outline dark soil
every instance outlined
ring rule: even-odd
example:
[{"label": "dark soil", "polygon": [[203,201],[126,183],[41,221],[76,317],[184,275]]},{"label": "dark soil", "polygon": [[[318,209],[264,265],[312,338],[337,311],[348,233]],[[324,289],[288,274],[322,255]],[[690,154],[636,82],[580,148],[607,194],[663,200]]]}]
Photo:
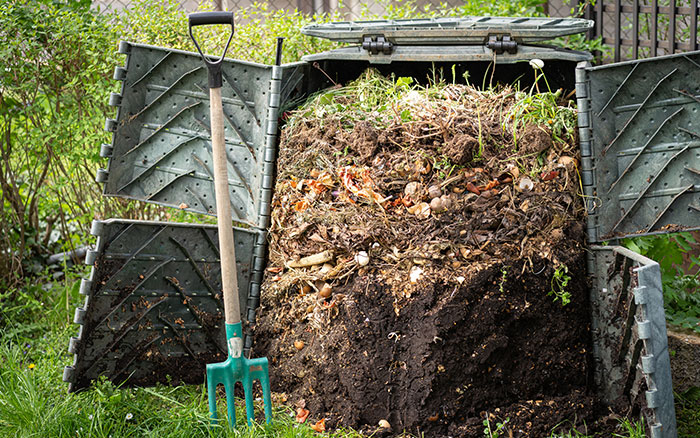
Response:
[{"label": "dark soil", "polygon": [[[489,98],[458,87],[445,92],[465,102],[446,121],[441,106],[427,106],[420,119],[379,128],[364,120],[351,126],[337,118],[299,121],[284,131],[278,163],[279,172],[273,204],[269,266],[263,289],[253,355],[269,357],[272,391],[281,392],[290,404],[310,410],[312,419],[327,418],[327,427],[350,427],[381,436],[407,432],[424,436],[484,437],[484,420],[488,418],[492,428],[506,421],[505,436],[548,436],[556,426],[561,433],[573,429],[609,436],[612,425],[595,397],[591,380],[589,316],[582,209],[573,147],[553,144],[550,129],[526,125],[515,148],[515,137],[502,129],[499,118],[513,101],[506,94]],[[306,257],[326,251],[332,254],[331,260],[299,267]],[[554,292],[571,294],[567,306]],[[391,430],[377,427],[381,419],[389,422]],[[440,195],[447,202],[431,208]],[[563,275],[570,281],[561,287]]]},{"label": "dark soil", "polygon": [[[547,435],[555,424],[574,419],[592,424],[595,419],[595,399],[587,392],[588,366],[589,321],[585,281],[576,281],[571,290],[572,302],[564,308],[547,295],[553,270],[548,260],[534,259],[539,272],[520,274],[527,260],[491,266],[459,286],[441,280],[421,285],[410,302],[398,314],[394,311],[393,298],[381,280],[372,275],[361,275],[337,292],[345,297],[332,308],[324,310],[322,334],[306,330],[308,324],[305,320],[269,325],[263,321],[257,329],[258,353],[267,354],[272,364],[273,390],[289,394],[292,400],[304,399],[307,407],[315,416],[329,417],[328,424],[367,428],[386,418],[396,431],[425,432],[430,435],[477,436],[482,434],[485,411],[508,419],[512,429],[534,436]],[[570,252],[565,260],[573,278],[582,279],[585,275],[584,255],[580,248],[561,248]],[[274,309],[277,317],[291,313],[290,305]],[[305,347],[299,352],[292,342],[304,341]]]}]

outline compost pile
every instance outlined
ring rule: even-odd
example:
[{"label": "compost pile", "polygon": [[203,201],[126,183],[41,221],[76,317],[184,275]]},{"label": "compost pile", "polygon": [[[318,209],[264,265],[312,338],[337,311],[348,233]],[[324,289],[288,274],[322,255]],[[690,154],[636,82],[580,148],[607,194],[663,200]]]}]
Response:
[{"label": "compost pile", "polygon": [[482,92],[467,85],[439,83],[420,88],[406,78],[385,78],[370,69],[357,82],[327,90],[287,116],[281,140],[277,180],[273,202],[269,260],[256,330],[255,354],[269,357],[273,390],[297,410],[297,420],[316,424],[316,428],[350,427],[384,436],[406,432],[431,436],[484,436],[484,420],[494,432],[499,424],[514,436],[548,436],[554,426],[594,428],[602,423],[589,382],[589,317],[585,268],[583,214],[577,166],[574,110],[556,93],[502,87]]}]

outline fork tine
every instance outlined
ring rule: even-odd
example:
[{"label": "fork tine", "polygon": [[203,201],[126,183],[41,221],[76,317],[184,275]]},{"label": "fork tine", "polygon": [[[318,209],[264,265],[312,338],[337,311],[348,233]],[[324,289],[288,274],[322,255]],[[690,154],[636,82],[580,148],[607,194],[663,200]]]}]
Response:
[{"label": "fork tine", "polygon": [[215,379],[207,378],[207,384],[208,400],[210,415],[213,423],[218,423],[218,418],[216,406],[216,389],[218,382],[213,381]]},{"label": "fork tine", "polygon": [[266,422],[270,424],[272,420],[271,399],[270,384],[269,379],[265,378],[266,379],[261,379],[261,384],[263,392],[263,399]]},{"label": "fork tine", "polygon": [[236,423],[235,404],[234,390],[235,386],[235,381],[232,379],[225,379],[228,381],[224,383],[227,406],[228,415],[230,427],[235,427]]},{"label": "fork tine", "polygon": [[250,426],[255,417],[254,416],[254,409],[252,393],[252,387],[253,379],[250,377],[248,377],[243,380],[245,398],[246,412],[248,426]]}]

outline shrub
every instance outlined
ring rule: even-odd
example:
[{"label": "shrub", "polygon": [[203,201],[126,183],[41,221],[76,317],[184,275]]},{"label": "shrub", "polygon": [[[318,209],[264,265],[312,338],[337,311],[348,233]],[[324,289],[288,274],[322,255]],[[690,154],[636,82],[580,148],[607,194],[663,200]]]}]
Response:
[{"label": "shrub", "polygon": [[[343,20],[339,14],[307,15],[295,10],[291,11],[271,9],[268,3],[256,3],[235,12],[235,33],[226,57],[254,62],[270,64],[274,62],[277,37],[285,37],[283,63],[299,61],[303,55],[322,51],[337,47],[336,43],[303,35],[300,30],[305,24]],[[176,0],[165,0],[161,3],[147,0],[136,0],[125,13],[114,18],[118,30],[122,39],[134,42],[190,51],[195,51],[194,46],[188,34],[187,15]],[[206,52],[217,55],[221,52],[228,36],[228,31],[222,26],[207,26],[194,29],[197,40]],[[200,5],[200,11],[207,10]]]},{"label": "shrub", "polygon": [[89,224],[99,192],[94,176],[99,144],[108,138],[99,127],[104,117],[113,61],[109,56],[114,38],[106,18],[93,13],[89,8],[89,1],[9,0],[0,9],[0,34],[4,42],[0,47],[0,185],[2,189],[2,223],[0,231],[0,281],[14,282],[24,274],[38,271],[38,255],[76,243],[77,230]]}]

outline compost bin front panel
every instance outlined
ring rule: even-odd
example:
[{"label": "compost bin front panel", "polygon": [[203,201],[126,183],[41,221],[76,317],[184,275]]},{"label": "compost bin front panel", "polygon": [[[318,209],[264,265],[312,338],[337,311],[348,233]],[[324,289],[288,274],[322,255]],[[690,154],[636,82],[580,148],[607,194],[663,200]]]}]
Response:
[{"label": "compost bin front panel", "polygon": [[592,248],[588,269],[593,281],[590,298],[592,310],[591,326],[593,342],[594,378],[603,400],[612,405],[621,400],[646,416],[645,422],[653,438],[673,438],[677,437],[674,402],[660,269],[658,263],[622,247],[605,246]]},{"label": "compost bin front panel", "polygon": [[[64,379],[70,383],[70,390],[80,390],[102,375],[117,384],[145,386],[168,382],[201,383],[204,377],[206,363],[225,360],[226,352],[217,229],[213,226],[120,220],[111,220],[103,222],[94,221],[92,232],[98,237],[96,250],[88,253],[85,263],[93,265],[90,278],[82,281],[81,293],[87,296],[85,305],[76,310],[75,322],[81,325],[78,337],[71,338],[69,351],[75,354],[75,364],[66,368]],[[261,266],[255,266],[257,249],[265,242],[265,234],[260,231],[236,229],[234,233],[242,320],[247,321],[250,310],[256,307],[262,273]]]},{"label": "compost bin front panel", "polygon": [[[98,179],[105,182],[104,193],[178,208],[195,212],[214,215],[216,210],[214,193],[210,133],[209,99],[206,68],[198,54],[122,42],[119,51],[127,55],[126,67],[117,67],[114,78],[122,81],[121,94],[114,94],[109,102],[119,108],[116,120],[107,119],[106,129],[114,132],[112,145],[103,147],[103,155],[111,157],[107,170],[99,173]],[[277,113],[268,111],[273,83],[273,67],[226,59],[222,68],[224,84],[222,89],[229,182],[229,193],[234,221],[261,227],[259,215],[266,173],[264,169],[269,123],[274,122],[276,131]]]},{"label": "compost bin front panel", "polygon": [[633,235],[700,229],[700,99],[700,83],[696,80],[700,72],[700,51],[682,54],[579,69],[579,101],[584,183],[588,188],[589,216],[589,239],[594,242]]}]

